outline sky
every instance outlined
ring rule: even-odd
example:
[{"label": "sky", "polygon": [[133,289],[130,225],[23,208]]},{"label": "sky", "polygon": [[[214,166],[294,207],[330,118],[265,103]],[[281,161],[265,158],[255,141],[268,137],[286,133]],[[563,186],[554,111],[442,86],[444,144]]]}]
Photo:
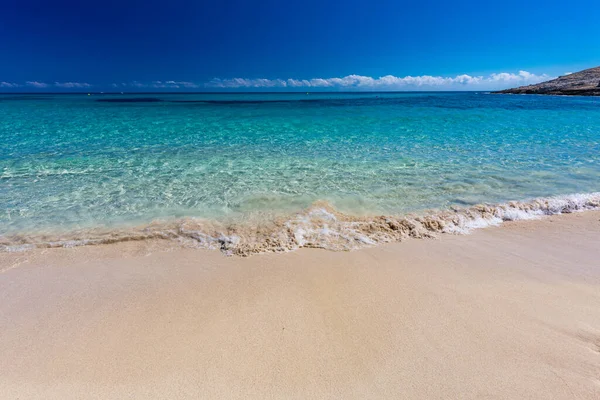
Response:
[{"label": "sky", "polygon": [[513,0],[494,1],[478,0],[449,1],[445,0],[300,0],[176,0],[164,1],[150,0],[88,1],[0,0],[0,92],[41,91],[200,91],[409,90],[493,90],[538,82],[571,72],[600,65],[599,1]]}]

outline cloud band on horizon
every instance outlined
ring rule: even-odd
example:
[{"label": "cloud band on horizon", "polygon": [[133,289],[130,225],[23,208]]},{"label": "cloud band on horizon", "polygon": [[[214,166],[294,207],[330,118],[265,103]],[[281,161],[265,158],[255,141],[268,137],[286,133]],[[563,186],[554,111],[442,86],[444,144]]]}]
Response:
[{"label": "cloud band on horizon", "polygon": [[492,73],[486,76],[473,76],[466,74],[449,77],[427,75],[398,77],[392,75],[388,75],[377,78],[355,74],[342,77],[302,79],[233,78],[227,79],[215,78],[203,84],[187,81],[177,81],[173,80],[145,82],[133,81],[125,83],[99,84],[92,84],[84,82],[60,82],[48,83],[36,81],[29,81],[22,83],[0,81],[0,88],[13,88],[26,87],[40,89],[49,89],[53,88],[68,89],[111,88],[120,90],[127,89],[195,89],[201,88],[226,89],[296,89],[363,90],[469,90],[496,90],[538,83],[554,78],[546,74],[536,74],[523,70],[516,73]]},{"label": "cloud band on horizon", "polygon": [[340,78],[317,78],[300,80],[294,79],[252,79],[240,78],[224,79],[216,78],[205,84],[206,87],[227,89],[232,88],[317,88],[369,90],[376,89],[400,90],[410,88],[464,89],[487,90],[505,88],[510,85],[519,86],[538,83],[553,78],[546,74],[537,75],[521,69],[517,74],[504,72],[500,73],[493,73],[487,76],[473,76],[464,74],[453,77],[432,76],[428,75],[399,77],[388,75],[377,78],[358,75],[350,75]]},{"label": "cloud band on horizon", "polygon": [[[23,85],[18,84],[14,83],[11,83],[12,86],[0,86],[3,87],[19,87],[24,86],[42,89],[55,87],[58,88],[91,88],[93,85],[83,82],[60,82],[48,83],[36,81],[28,81]],[[7,82],[0,82],[2,84]]]}]

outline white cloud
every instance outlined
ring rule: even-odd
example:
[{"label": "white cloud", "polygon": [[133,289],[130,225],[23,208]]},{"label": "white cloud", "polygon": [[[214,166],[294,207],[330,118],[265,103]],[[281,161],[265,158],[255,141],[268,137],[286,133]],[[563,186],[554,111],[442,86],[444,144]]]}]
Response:
[{"label": "white cloud", "polygon": [[27,80],[26,85],[29,86],[37,88],[45,88],[49,86],[47,83],[40,82],[34,81],[28,81]]},{"label": "white cloud", "polygon": [[163,88],[178,89],[183,88],[188,89],[201,87],[202,86],[194,82],[184,81],[172,81],[174,80],[162,81],[157,80],[149,83],[134,81],[127,83],[112,83],[110,86],[114,88],[125,88],[129,87],[136,88]]},{"label": "white cloud", "polygon": [[78,82],[56,82],[55,81],[54,86],[62,88],[88,88],[92,86],[91,84],[83,82],[84,83]]},{"label": "white cloud", "polygon": [[164,83],[168,84],[166,85],[171,85],[180,87],[189,88],[197,88],[201,85],[199,85],[193,82],[181,81],[168,81]]},{"label": "white cloud", "polygon": [[486,90],[500,89],[509,87],[533,84],[552,79],[546,74],[537,75],[526,71],[520,71],[516,73],[493,73],[487,76],[473,76],[464,74],[453,77],[431,76],[430,75],[397,77],[392,75],[388,75],[377,78],[358,75],[349,75],[344,77],[304,79],[300,80],[291,78],[286,80],[278,79],[247,79],[243,78],[223,79],[216,78],[205,84],[206,87],[221,88],[323,88],[370,90]]},{"label": "white cloud", "polygon": [[21,86],[18,84],[10,82],[0,81],[0,88],[15,88]]},{"label": "white cloud", "polygon": [[251,79],[237,78],[221,80],[222,79],[215,78],[204,86],[212,87],[225,88],[238,88],[242,87],[251,88],[266,88],[283,87],[287,87],[288,83],[286,81],[279,79]]},{"label": "white cloud", "polygon": [[[50,84],[48,83],[36,81],[29,81],[25,82],[26,86],[37,88],[47,88],[51,87],[64,88],[89,88],[94,86],[90,84],[85,82],[55,82]],[[13,84],[15,88],[16,87],[21,85]],[[3,87],[0,82],[0,87]],[[4,83],[6,82],[1,82]],[[8,87],[10,86],[5,86]]]},{"label": "white cloud", "polygon": [[184,81],[176,81],[170,80],[168,81],[153,81],[150,87],[157,88],[176,88],[174,89],[183,88],[197,88],[200,86],[197,84],[192,82]]}]

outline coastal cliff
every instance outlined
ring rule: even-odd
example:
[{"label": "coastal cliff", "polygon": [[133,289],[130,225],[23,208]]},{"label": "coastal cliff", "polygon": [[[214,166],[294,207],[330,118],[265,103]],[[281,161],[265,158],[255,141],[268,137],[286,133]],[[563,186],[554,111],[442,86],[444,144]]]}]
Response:
[{"label": "coastal cliff", "polygon": [[567,75],[548,81],[533,85],[522,86],[517,88],[510,89],[494,92],[501,94],[535,94],[558,95],[571,95],[594,96],[600,96],[600,67],[595,67]]}]

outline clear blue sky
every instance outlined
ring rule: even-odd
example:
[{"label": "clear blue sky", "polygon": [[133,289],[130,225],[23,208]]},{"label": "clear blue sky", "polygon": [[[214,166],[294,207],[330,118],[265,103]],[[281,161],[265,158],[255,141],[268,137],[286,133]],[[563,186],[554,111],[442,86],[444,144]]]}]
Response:
[{"label": "clear blue sky", "polygon": [[[518,75],[521,69],[532,73],[535,77],[522,76],[519,82],[545,75],[550,77],[600,64],[600,0],[549,1],[533,0],[476,1],[416,0],[347,0],[343,1],[313,0],[252,0],[91,1],[0,0],[0,74],[1,90],[92,90],[104,90],[118,87],[150,89],[208,90],[258,88],[295,88],[307,86],[338,89],[369,88],[369,82],[362,78],[392,75],[398,78],[409,76],[455,77],[462,74],[483,78],[480,87],[516,83],[518,78],[494,83],[489,74],[505,72]],[[464,80],[443,83],[427,81],[424,87],[471,85],[472,81]],[[396,86],[409,88],[422,82],[379,82],[379,89]],[[314,79],[343,78],[355,74],[364,80],[318,81]]]}]

